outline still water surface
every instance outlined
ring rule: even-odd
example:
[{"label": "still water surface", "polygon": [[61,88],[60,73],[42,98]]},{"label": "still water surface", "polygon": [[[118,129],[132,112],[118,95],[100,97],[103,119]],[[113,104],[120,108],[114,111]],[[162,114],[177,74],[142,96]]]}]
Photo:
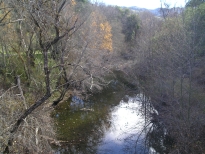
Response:
[{"label": "still water surface", "polygon": [[127,93],[123,91],[114,91],[109,89],[104,92],[91,97],[89,101],[82,101],[79,97],[74,97],[70,100],[61,104],[56,110],[54,114],[56,120],[58,131],[58,139],[63,141],[60,146],[56,148],[56,154],[125,154],[134,154],[132,153],[141,154],[155,153],[153,148],[149,147],[146,138],[146,134],[149,129],[150,131],[149,121],[147,118],[145,121],[141,99],[142,99],[142,95],[127,95]]}]

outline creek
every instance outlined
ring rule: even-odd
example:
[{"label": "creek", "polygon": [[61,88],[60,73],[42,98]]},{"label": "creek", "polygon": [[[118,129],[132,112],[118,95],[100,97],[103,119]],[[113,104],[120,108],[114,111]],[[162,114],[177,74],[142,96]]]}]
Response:
[{"label": "creek", "polygon": [[56,154],[125,154],[152,154],[156,153],[154,149],[149,143],[149,139],[147,138],[147,134],[151,129],[152,124],[149,117],[145,116],[144,107],[142,102],[143,96],[140,94],[134,94],[129,92],[129,90],[123,87],[116,87],[114,88],[107,88],[100,93],[95,94],[86,101],[81,100],[79,97],[75,96],[66,101],[62,103],[58,106],[53,114],[57,127],[57,132],[58,140],[62,141],[60,146],[55,147]]}]

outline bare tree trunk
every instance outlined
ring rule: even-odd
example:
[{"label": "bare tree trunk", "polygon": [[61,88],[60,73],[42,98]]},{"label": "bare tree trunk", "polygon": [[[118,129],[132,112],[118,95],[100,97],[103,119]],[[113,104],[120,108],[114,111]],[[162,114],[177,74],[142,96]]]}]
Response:
[{"label": "bare tree trunk", "polygon": [[20,92],[21,97],[22,97],[25,108],[26,110],[28,108],[26,102],[23,92],[23,91],[21,87],[21,85],[20,76],[15,77],[17,78],[17,85]]}]

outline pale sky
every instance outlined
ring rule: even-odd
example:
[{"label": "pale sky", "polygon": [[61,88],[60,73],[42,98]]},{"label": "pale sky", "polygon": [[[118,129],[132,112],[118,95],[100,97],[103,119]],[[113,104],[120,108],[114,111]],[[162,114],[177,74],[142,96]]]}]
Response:
[{"label": "pale sky", "polygon": [[[104,4],[111,5],[126,6],[130,7],[128,6],[135,6],[143,8],[151,9],[160,8],[161,6],[160,0],[96,0],[99,2],[106,3]],[[176,6],[177,7],[183,7],[185,5],[185,1],[187,0],[161,0],[161,1],[165,2],[171,6],[172,7]]]}]

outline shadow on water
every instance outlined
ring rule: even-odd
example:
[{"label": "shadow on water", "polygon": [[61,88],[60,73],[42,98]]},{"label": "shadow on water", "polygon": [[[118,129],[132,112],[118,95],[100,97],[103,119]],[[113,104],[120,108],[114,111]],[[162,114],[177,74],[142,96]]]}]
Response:
[{"label": "shadow on water", "polygon": [[171,150],[174,145],[175,142],[173,138],[169,135],[164,127],[162,122],[156,121],[158,122],[154,122],[152,126],[152,131],[151,131],[147,133],[147,137],[149,141],[149,145],[153,147],[157,153],[162,154],[166,154],[170,153]]}]

